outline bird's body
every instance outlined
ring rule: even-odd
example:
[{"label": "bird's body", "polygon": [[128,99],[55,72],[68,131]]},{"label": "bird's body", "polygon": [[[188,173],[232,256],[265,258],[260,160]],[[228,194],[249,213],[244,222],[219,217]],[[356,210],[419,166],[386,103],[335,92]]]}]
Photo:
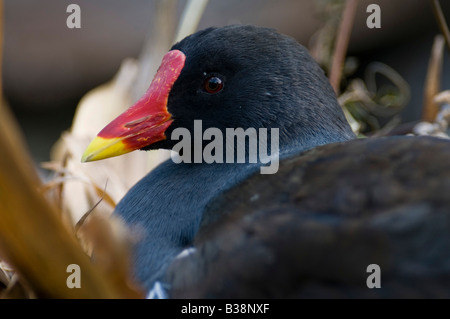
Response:
[{"label": "bird's body", "polygon": [[[337,102],[331,98],[335,94],[319,66],[315,64],[305,49],[291,38],[280,35],[272,30],[247,26],[233,26],[221,29],[211,28],[197,33],[174,45],[173,50],[179,49],[186,54],[186,65],[174,85],[168,100],[169,109],[179,126],[193,130],[193,120],[201,119],[204,127],[215,127],[225,132],[227,128],[278,128],[280,132],[280,154],[297,153],[322,144],[355,138]],[[145,283],[146,288],[151,287],[156,279],[160,280],[171,260],[186,247],[192,245],[206,204],[221,193],[257,171],[261,163],[221,163],[175,164],[170,158],[132,188],[117,206],[116,211],[128,224],[145,230],[142,235],[144,239],[137,244],[135,264],[139,281]],[[190,90],[189,84],[205,74],[224,74],[226,81],[223,94],[204,96],[196,90]],[[316,121],[316,117],[322,118],[316,123],[334,122],[328,130],[311,130],[310,122]],[[315,82],[319,84],[309,89],[317,96],[310,102],[311,96],[300,88]],[[150,148],[173,146],[173,142],[168,139],[154,144]],[[260,47],[268,44],[275,39],[279,46],[267,47],[265,54],[261,54]],[[266,61],[264,66],[257,58],[262,56]],[[170,126],[166,133],[169,137],[173,131]],[[187,99],[200,104],[186,103]],[[324,110],[317,115],[316,108]],[[242,55],[236,55],[235,50],[241,51]],[[216,46],[209,46],[215,40]],[[259,116],[248,116],[253,113]]]},{"label": "bird's body", "polygon": [[[366,290],[367,266],[375,264],[388,271],[391,286],[379,296],[402,296],[403,283],[414,277],[423,284],[426,278],[435,283],[450,273],[450,258],[441,251],[450,246],[447,230],[450,224],[447,194],[450,187],[444,176],[450,175],[450,142],[434,139],[395,138],[356,140],[331,87],[323,72],[303,47],[292,39],[269,29],[247,26],[230,26],[200,31],[176,44],[165,56],[155,79],[144,97],[104,129],[88,148],[83,158],[87,160],[117,155],[136,149],[173,148],[178,141],[173,135],[179,127],[195,134],[194,122],[202,120],[203,132],[214,127],[224,134],[228,128],[257,128],[278,129],[280,170],[272,175],[260,174],[261,161],[254,163],[176,163],[171,159],[158,166],[131,189],[117,206],[116,211],[141,236],[135,251],[135,276],[149,290],[157,280],[169,283],[171,297],[281,297],[330,296],[342,288],[352,297]],[[185,257],[175,258],[184,248],[195,246],[197,250]],[[425,159],[441,151],[444,164],[435,157],[428,163]]]},{"label": "bird's body", "polygon": [[[192,245],[201,220],[206,204],[223,191],[229,188],[255,171],[256,167],[243,164],[239,165],[203,164],[174,164],[171,160],[167,160],[136,184],[118,204],[115,211],[126,223],[136,229],[139,241],[136,247],[135,261],[134,261],[137,278],[148,288],[152,287],[156,280],[162,280],[167,267],[180,252]],[[128,212],[128,207],[137,207],[132,213]]]},{"label": "bird's body", "polygon": [[[118,204],[115,211],[127,224],[137,231],[139,241],[136,247],[135,267],[137,278],[148,288],[152,287],[156,280],[162,280],[167,267],[174,258],[186,248],[191,247],[201,222],[207,205],[225,191],[231,188],[252,175],[259,174],[261,163],[211,163],[183,163],[175,164],[170,158],[153,170],[133,187]],[[300,149],[297,145],[292,148],[285,148],[280,155],[281,159],[299,154],[306,149]],[[128,207],[135,207],[130,213]]]},{"label": "bird's body", "polygon": [[[254,175],[219,196],[207,206],[202,224],[195,240],[196,252],[178,260],[171,266],[167,281],[172,282],[172,296],[178,298],[291,298],[434,297],[450,297],[450,184],[450,141],[430,137],[390,137],[362,139],[322,146],[282,161],[279,172],[273,175]],[[381,289],[369,289],[366,282],[374,270],[368,271],[369,264],[379,266],[381,273]]]}]

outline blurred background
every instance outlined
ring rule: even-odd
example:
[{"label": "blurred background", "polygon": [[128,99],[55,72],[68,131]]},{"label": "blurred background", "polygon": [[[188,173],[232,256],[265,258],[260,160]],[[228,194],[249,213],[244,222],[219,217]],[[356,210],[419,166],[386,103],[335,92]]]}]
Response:
[{"label": "blurred background", "polygon": [[[158,30],[153,27],[158,0],[83,0],[79,1],[53,0],[6,0],[4,5],[5,15],[5,31],[3,80],[5,96],[19,122],[35,162],[49,161],[51,147],[59,138],[62,132],[70,127],[77,104],[88,91],[110,80],[118,70],[123,60],[128,57],[138,57],[148,36],[157,36]],[[361,0],[358,5],[355,21],[351,35],[348,56],[354,57],[352,77],[362,76],[368,64],[375,61],[383,62],[400,74],[410,87],[410,99],[400,114],[402,121],[407,122],[419,120],[422,112],[424,84],[434,36],[440,32],[429,0]],[[334,14],[324,9],[343,1],[321,0],[210,0],[200,21],[199,29],[238,23],[272,27],[295,38],[306,47],[311,48],[311,41]],[[73,2],[81,7],[81,29],[70,29],[66,26],[67,6]],[[366,7],[372,3],[378,4],[381,9],[381,29],[369,29],[366,25],[367,16]],[[446,48],[442,76],[442,89],[450,89],[450,56]],[[440,1],[445,17],[450,21],[450,1]],[[176,5],[176,18],[180,16],[187,1],[180,0]],[[109,105],[98,105],[100,109]]]}]

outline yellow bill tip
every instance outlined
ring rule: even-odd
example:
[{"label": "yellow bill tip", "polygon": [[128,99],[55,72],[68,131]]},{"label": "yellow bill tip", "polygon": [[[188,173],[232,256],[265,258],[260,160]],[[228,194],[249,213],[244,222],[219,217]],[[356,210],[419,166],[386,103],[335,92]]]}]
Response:
[{"label": "yellow bill tip", "polygon": [[82,154],[81,162],[88,162],[100,160],[121,155],[131,152],[134,149],[129,149],[123,142],[123,138],[105,138],[97,136],[92,141],[86,149],[83,155]]}]

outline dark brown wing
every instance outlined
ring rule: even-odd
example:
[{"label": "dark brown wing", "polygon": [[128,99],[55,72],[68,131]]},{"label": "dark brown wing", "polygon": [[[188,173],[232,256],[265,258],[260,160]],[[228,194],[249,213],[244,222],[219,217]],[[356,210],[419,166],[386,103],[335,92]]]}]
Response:
[{"label": "dark brown wing", "polygon": [[[206,213],[196,240],[197,251],[188,257],[177,259],[168,272],[173,297],[259,298],[318,297],[450,297],[450,142],[440,138],[390,137],[388,138],[364,139],[323,146],[281,162],[279,171],[273,175],[254,175],[212,202]],[[372,263],[381,267],[380,288],[368,289],[366,282],[371,273],[366,270]]]}]

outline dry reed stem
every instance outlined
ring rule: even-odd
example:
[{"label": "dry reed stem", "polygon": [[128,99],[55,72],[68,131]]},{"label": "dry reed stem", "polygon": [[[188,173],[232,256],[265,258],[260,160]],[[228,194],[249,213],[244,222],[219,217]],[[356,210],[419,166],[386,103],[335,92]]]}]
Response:
[{"label": "dry reed stem", "polygon": [[343,11],[335,46],[334,52],[329,79],[332,86],[337,95],[339,95],[339,87],[342,74],[342,71],[345,58],[352,29],[354,22],[358,0],[347,0]]},{"label": "dry reed stem", "polygon": [[437,35],[434,40],[434,41],[430,58],[428,68],[424,90],[424,98],[422,116],[422,120],[425,121],[430,122],[434,121],[439,111],[439,105],[435,102],[435,97],[440,91],[441,76],[443,63],[444,44],[444,40],[441,35]]}]

